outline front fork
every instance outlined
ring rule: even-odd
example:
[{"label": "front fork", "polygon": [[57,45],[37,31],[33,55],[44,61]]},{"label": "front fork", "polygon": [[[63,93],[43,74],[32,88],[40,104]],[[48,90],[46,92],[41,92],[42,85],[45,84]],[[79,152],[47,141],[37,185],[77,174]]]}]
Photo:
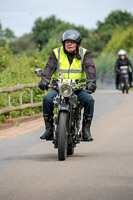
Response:
[{"label": "front fork", "polygon": [[[63,111],[68,113],[69,115],[68,111],[69,113],[69,105],[64,105],[66,106],[60,105],[59,105],[57,109],[56,107],[56,114],[54,114],[54,141],[53,139],[54,148],[58,148],[58,136],[59,122],[60,112]],[[68,127],[68,136],[69,134],[69,130],[70,130]]]},{"label": "front fork", "polygon": [[81,117],[81,111],[82,109],[79,105],[76,109],[75,114],[75,129],[74,140],[75,144],[80,143],[81,139],[81,120],[82,122]]},{"label": "front fork", "polygon": [[68,127],[68,145],[74,144],[75,145],[80,142],[81,138],[81,128],[80,130],[81,124],[80,125],[81,119],[81,110],[82,108],[78,106],[79,107],[73,108],[73,104],[72,102],[69,104],[64,104],[66,105],[59,104],[58,106],[58,110],[56,107],[56,114],[54,116],[54,139],[53,144],[54,142],[54,148],[58,148],[58,126],[60,111],[63,111],[68,113],[68,120],[69,118]]},{"label": "front fork", "polygon": [[125,77],[123,76],[125,75],[121,76],[120,85],[122,90],[124,88],[125,84],[126,84],[129,89],[129,77]]}]

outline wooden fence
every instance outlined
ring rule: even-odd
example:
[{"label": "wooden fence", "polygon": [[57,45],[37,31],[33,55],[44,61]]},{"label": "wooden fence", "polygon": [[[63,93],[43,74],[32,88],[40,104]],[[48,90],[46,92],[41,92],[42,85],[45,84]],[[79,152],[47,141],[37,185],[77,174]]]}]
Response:
[{"label": "wooden fence", "polygon": [[[8,107],[0,109],[0,114],[1,114],[13,111],[17,111],[17,110],[21,111],[26,108],[31,108],[40,107],[42,106],[42,102],[37,103],[33,103],[33,96],[32,89],[36,87],[37,87],[38,84],[36,83],[34,84],[23,84],[17,85],[10,87],[6,87],[0,88],[0,93],[7,93],[7,95]],[[30,103],[26,104],[23,104],[22,99],[22,90],[25,88],[30,88]],[[19,104],[21,105],[17,106],[12,106],[11,104],[11,100],[10,93],[16,91],[18,91],[19,89]]]},{"label": "wooden fence", "polygon": [[99,74],[98,86],[100,87],[104,86],[109,87],[111,87],[115,85],[115,75],[113,74]]}]

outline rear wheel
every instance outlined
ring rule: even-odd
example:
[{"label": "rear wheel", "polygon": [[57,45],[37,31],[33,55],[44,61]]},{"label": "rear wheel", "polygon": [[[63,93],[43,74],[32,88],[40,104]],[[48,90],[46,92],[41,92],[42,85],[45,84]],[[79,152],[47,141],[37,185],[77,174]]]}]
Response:
[{"label": "rear wheel", "polygon": [[128,86],[129,84],[127,78],[125,81],[125,87],[126,93],[128,93],[129,87]]},{"label": "rear wheel", "polygon": [[127,87],[126,92],[128,95],[128,89]]},{"label": "rear wheel", "polygon": [[67,155],[73,155],[74,153],[74,147],[73,146],[69,147],[68,145],[67,151]]},{"label": "rear wheel", "polygon": [[66,159],[67,151],[67,140],[68,136],[67,125],[67,113],[65,112],[60,112],[59,121],[58,137],[58,158],[61,162],[61,160],[65,160]]}]

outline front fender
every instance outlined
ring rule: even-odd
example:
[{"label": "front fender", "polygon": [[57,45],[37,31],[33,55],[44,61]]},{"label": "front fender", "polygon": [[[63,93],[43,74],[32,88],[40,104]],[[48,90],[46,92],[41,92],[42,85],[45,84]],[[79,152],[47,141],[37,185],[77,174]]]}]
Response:
[{"label": "front fender", "polygon": [[66,111],[69,111],[69,105],[58,105],[58,110],[60,111],[64,111],[62,110]]}]

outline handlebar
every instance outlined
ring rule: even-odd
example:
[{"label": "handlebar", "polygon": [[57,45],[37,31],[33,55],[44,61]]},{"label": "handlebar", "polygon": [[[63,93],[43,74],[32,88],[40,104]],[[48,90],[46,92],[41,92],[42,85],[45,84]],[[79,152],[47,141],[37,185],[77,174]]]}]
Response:
[{"label": "handlebar", "polygon": [[[41,69],[39,68],[38,67],[35,71],[35,75],[38,77],[40,77],[45,80],[48,84],[48,88],[55,89],[57,89],[57,82],[60,80],[58,79],[52,80],[56,82],[54,84],[51,84],[49,80],[48,80],[44,77]],[[93,92],[86,90],[86,85],[82,85],[82,86],[75,87],[74,90],[82,90],[83,89],[87,91],[87,92],[91,94]],[[79,79],[75,79],[75,83],[78,84],[79,83]]]},{"label": "handlebar", "polygon": [[[87,91],[88,93],[92,94],[92,91],[90,91],[86,89],[86,85],[81,85],[72,89],[74,89],[74,91],[83,90]],[[48,80],[43,77],[44,79],[48,81],[49,85],[48,83],[48,88],[51,89],[56,89],[57,91],[57,85],[58,79],[55,84],[54,82],[55,85],[51,84]]]}]

